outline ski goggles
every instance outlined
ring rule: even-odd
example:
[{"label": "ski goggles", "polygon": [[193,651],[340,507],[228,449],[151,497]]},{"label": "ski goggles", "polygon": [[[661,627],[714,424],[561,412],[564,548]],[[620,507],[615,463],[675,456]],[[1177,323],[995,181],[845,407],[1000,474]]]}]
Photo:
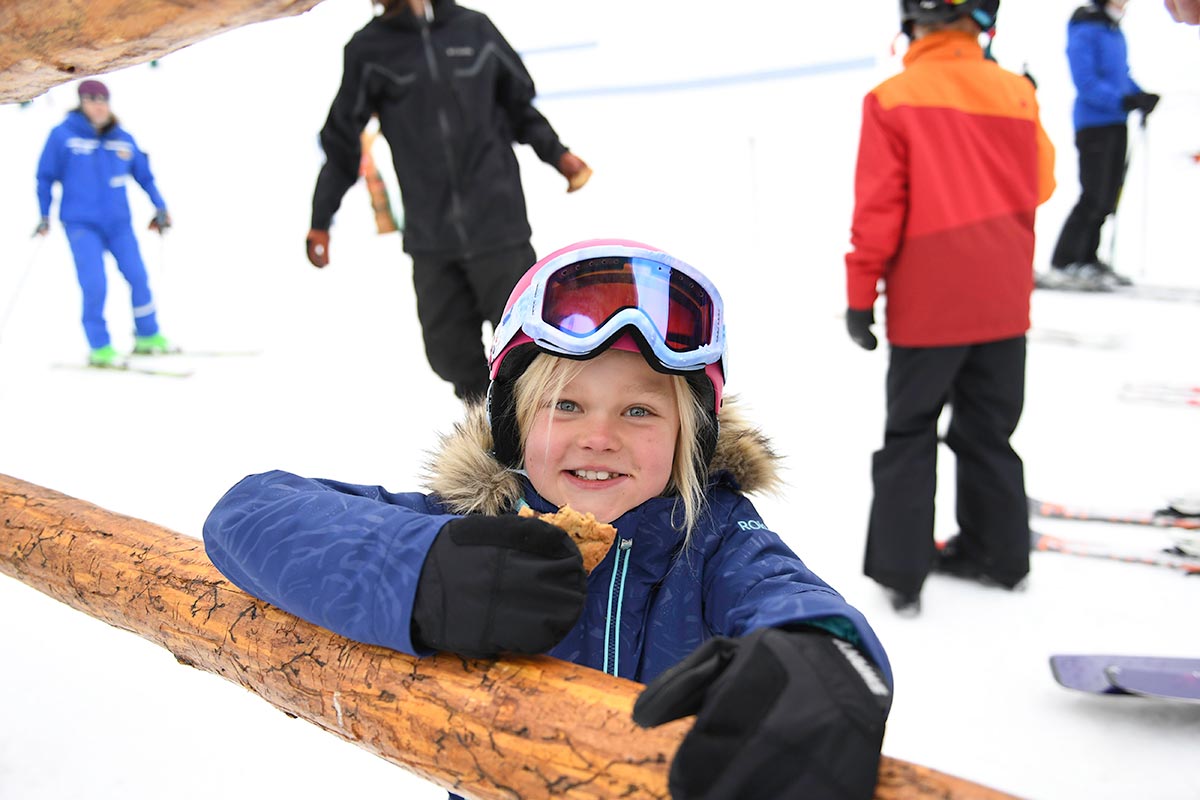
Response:
[{"label": "ski goggles", "polygon": [[527,340],[548,352],[570,358],[587,359],[614,342],[628,327],[636,331],[662,369],[672,372],[692,372],[718,365],[723,377],[725,346],[722,299],[714,286],[702,273],[662,252],[625,245],[606,244],[569,250],[550,259],[532,275],[527,285],[514,291],[516,297],[497,326],[489,358],[493,380],[507,350]]}]

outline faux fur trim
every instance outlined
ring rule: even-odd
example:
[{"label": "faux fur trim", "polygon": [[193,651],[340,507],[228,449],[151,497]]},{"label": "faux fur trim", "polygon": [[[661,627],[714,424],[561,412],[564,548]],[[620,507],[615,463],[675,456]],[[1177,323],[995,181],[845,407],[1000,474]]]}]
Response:
[{"label": "faux fur trim", "polygon": [[[437,495],[453,513],[499,514],[511,510],[522,496],[520,477],[491,457],[492,438],[484,403],[468,406],[464,419],[455,425],[451,432],[443,435],[425,466],[423,478],[426,488]],[[746,419],[735,396],[725,398],[719,417],[720,427],[710,474],[726,471],[730,473],[740,490],[746,493],[770,493],[778,491],[782,483],[779,471],[781,457],[773,450],[767,437]]]}]

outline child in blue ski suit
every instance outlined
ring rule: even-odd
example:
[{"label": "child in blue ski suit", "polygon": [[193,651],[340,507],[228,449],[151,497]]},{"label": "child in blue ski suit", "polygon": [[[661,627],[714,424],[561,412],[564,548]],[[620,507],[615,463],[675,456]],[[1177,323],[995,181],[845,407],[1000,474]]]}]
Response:
[{"label": "child in blue ski suit", "polygon": [[[429,493],[393,493],[379,487],[310,479],[279,471],[245,477],[218,502],[203,526],[205,546],[214,564],[239,588],[349,638],[421,656],[443,649],[479,658],[506,653],[543,653],[636,681],[651,682],[633,709],[636,722],[651,726],[698,711],[697,721],[671,764],[670,786],[673,798],[869,798],[874,790],[892,683],[887,656],[863,616],[810,570],[764,522],[744,493],[776,488],[777,456],[730,399],[722,403],[725,368],[723,309],[716,288],[696,269],[648,246],[617,240],[596,240],[565,247],[534,265],[514,288],[492,344],[489,401],[472,407],[429,464]],[[585,575],[577,547],[559,528],[514,513],[524,506],[546,513],[567,505],[616,527],[616,541],[590,575]]]},{"label": "child in blue ski suit", "polygon": [[148,158],[109,110],[109,91],[101,81],[87,80],[79,84],[80,107],[68,113],[66,119],[52,130],[41,155],[37,170],[37,190],[41,219],[35,235],[47,235],[54,182],[62,185],[59,214],[72,249],[83,300],[82,322],[91,352],[89,360],[95,366],[114,366],[120,359],[112,344],[103,314],[107,287],[103,252],[111,252],[130,287],[135,327],[135,353],[167,352],[170,348],[159,328],[145,266],[132,228],[125,186],[130,176],[144,189],[157,210],[149,228],[161,234],[170,226],[170,218],[149,167]]}]

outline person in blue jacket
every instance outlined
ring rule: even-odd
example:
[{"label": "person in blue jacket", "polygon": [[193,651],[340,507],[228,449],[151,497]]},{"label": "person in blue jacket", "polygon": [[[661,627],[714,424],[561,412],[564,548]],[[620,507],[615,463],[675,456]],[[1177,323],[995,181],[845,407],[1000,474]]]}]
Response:
[{"label": "person in blue jacket", "polygon": [[37,192],[41,217],[34,235],[46,235],[49,231],[53,184],[61,183],[59,216],[69,240],[82,293],[84,329],[90,349],[89,364],[101,367],[119,366],[121,358],[111,341],[103,313],[107,289],[104,261],[104,251],[111,253],[131,290],[135,335],[134,352],[145,354],[169,352],[171,346],[160,331],[146,269],[133,231],[125,186],[131,176],[144,190],[157,210],[148,227],[161,235],[171,224],[166,205],[158,189],[146,155],[111,112],[109,89],[99,80],[85,80],[78,87],[80,106],[68,113],[66,119],[51,131],[37,167]]},{"label": "person in blue jacket", "polygon": [[[699,713],[669,771],[673,798],[775,797],[870,798],[875,787],[892,682],[887,655],[863,615],[811,571],[763,520],[745,493],[778,489],[777,455],[724,391],[725,341],[723,306],[716,288],[700,271],[653,247],[620,240],[590,240],[560,249],[535,264],[512,290],[489,354],[491,384],[486,403],[475,403],[428,463],[428,493],[407,493],[273,472],[245,477],[219,500],[202,527],[207,554],[222,573],[246,592],[346,637],[420,656],[444,650],[472,657],[542,653],[649,685],[635,704],[634,721],[647,726]],[[577,548],[566,532],[517,511],[552,512],[566,505],[616,527],[615,541],[589,576]]]},{"label": "person in blue jacket", "polygon": [[1051,259],[1051,269],[1041,282],[1048,287],[1101,291],[1132,283],[1128,277],[1117,273],[1097,256],[1104,220],[1115,212],[1127,171],[1127,117],[1133,111],[1141,111],[1143,124],[1160,99],[1159,95],[1146,92],[1131,78],[1125,37],[1119,26],[1127,0],[1095,0],[1076,10],[1069,23],[1067,53],[1076,93],[1073,115],[1079,164],[1080,197],[1064,224]]}]

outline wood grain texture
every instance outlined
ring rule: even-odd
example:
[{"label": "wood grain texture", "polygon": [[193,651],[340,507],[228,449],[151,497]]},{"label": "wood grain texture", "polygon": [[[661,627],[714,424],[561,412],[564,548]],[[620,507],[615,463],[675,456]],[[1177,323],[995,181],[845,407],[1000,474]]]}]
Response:
[{"label": "wood grain texture", "polygon": [[[206,557],[201,541],[144,521],[118,514],[39,486],[0,474],[0,571],[82,612],[164,646],[181,662],[240,684],[288,714],[305,719],[435,783],[480,800],[523,798],[668,798],[667,772],[672,757],[690,724],[690,718],[647,731],[633,724],[629,712],[642,685],[548,657],[469,660],[449,655],[418,659],[383,648],[350,641],[255,599],[228,583]],[[884,757],[876,798],[944,798],[958,800],[1003,800],[1009,796],[918,765]]]},{"label": "wood grain texture", "polygon": [[63,82],[85,78],[154,59],[221,32],[253,23],[306,12],[322,0],[5,0],[0,5],[0,104],[28,100]]}]

